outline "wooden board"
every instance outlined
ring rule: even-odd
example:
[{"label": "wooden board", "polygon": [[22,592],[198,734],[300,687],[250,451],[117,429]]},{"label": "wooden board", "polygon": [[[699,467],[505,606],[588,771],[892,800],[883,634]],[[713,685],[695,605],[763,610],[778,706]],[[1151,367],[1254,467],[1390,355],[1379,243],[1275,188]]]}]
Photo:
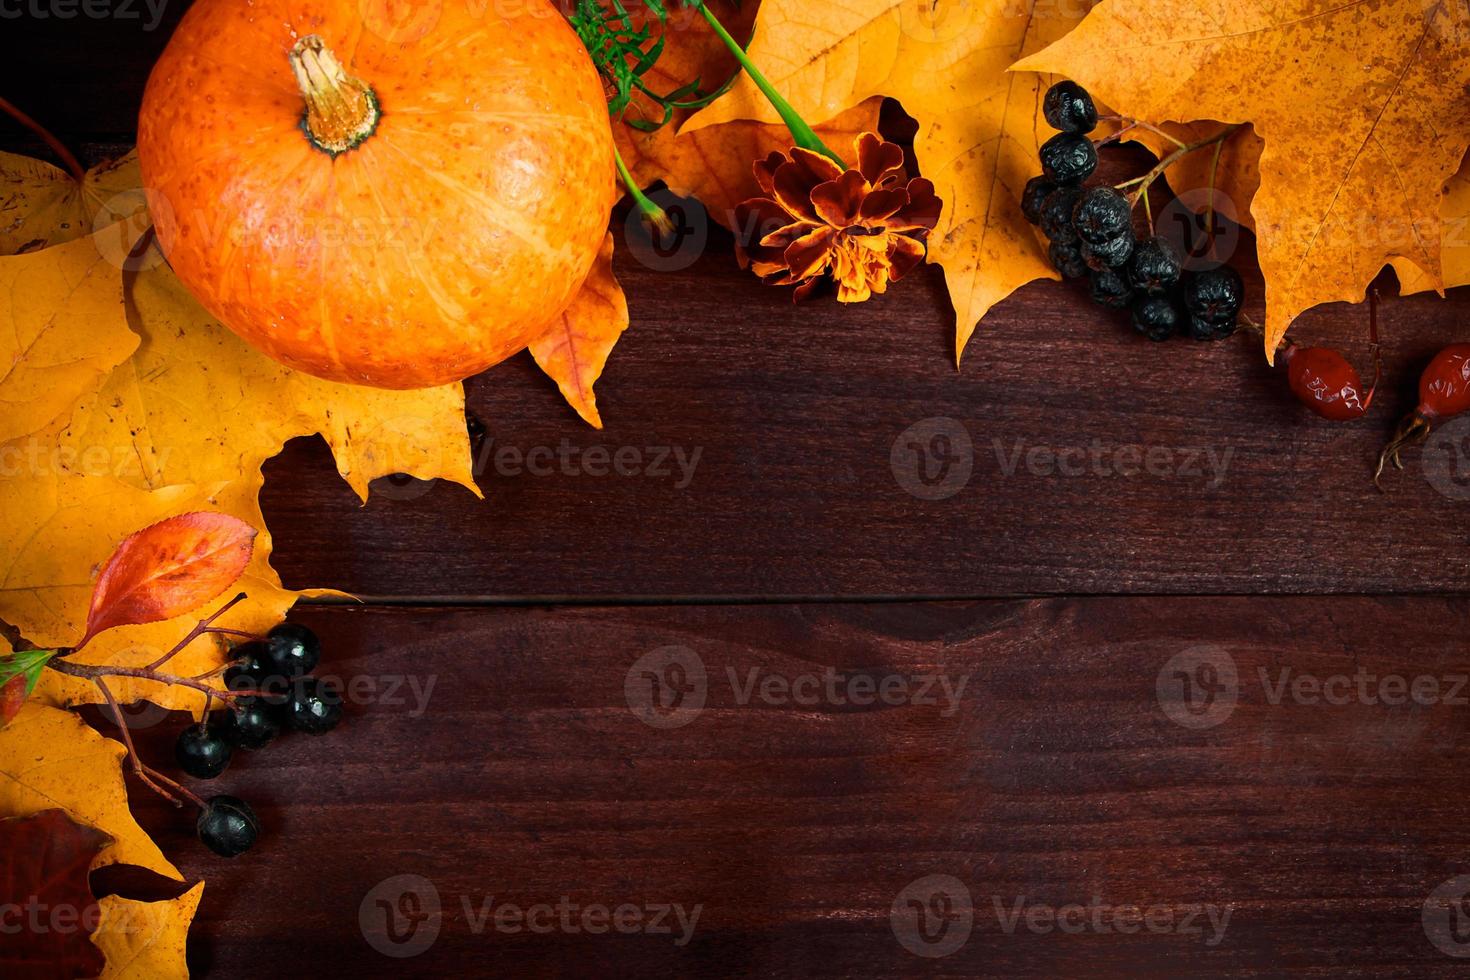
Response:
[{"label": "wooden board", "polygon": [[[322,674],[344,679],[349,718],[327,737],[290,736],[234,765],[208,789],[252,800],[267,830],[256,850],[233,861],[214,858],[192,839],[191,819],[135,791],[143,822],[188,876],[208,881],[193,948],[196,964],[219,976],[251,976],[265,955],[302,976],[584,975],[847,975],[1088,976],[1277,975],[1449,976],[1461,970],[1426,934],[1422,909],[1435,886],[1470,871],[1466,798],[1466,604],[1450,599],[1136,598],[954,603],[571,609],[317,609],[300,616],[327,640]],[[483,905],[528,907],[565,900],[580,906],[701,908],[692,932],[590,935],[560,925],[545,934],[475,925]],[[443,909],[434,941],[411,959],[386,958],[363,938],[358,911],[372,892],[367,928],[386,934],[378,884],[400,874],[430,880]],[[974,927],[965,943],[940,960],[918,957],[917,919],[890,916],[901,891],[932,874],[953,877],[970,893]],[[143,755],[166,760],[182,716],[135,731]],[[1051,909],[1088,906],[1081,932],[1046,931]],[[1157,932],[1100,931],[1132,922],[1124,906],[1152,909]],[[685,699],[656,711],[649,674]]]}]

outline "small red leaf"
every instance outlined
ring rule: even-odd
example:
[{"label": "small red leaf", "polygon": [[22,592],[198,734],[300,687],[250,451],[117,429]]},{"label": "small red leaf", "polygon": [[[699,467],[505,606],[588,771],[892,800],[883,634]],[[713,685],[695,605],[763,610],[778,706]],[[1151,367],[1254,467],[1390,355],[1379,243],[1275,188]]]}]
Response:
[{"label": "small red leaf", "polygon": [[97,830],[74,823],[61,809],[50,809],[26,817],[0,820],[0,904],[12,911],[0,933],[0,953],[6,980],[50,980],[97,976],[105,966],[104,955],[89,939],[99,923],[100,910],[89,883],[89,869],[97,853],[111,841],[109,837]]},{"label": "small red leaf", "polygon": [[16,674],[0,686],[0,728],[4,728],[16,715],[27,698],[27,677],[23,674]]},{"label": "small red leaf", "polygon": [[166,519],[127,537],[104,565],[94,587],[85,635],[78,647],[103,630],[120,626],[144,624],[172,618],[196,608],[222,592],[241,576],[250,559],[257,530],[239,519],[223,514],[198,511]]}]

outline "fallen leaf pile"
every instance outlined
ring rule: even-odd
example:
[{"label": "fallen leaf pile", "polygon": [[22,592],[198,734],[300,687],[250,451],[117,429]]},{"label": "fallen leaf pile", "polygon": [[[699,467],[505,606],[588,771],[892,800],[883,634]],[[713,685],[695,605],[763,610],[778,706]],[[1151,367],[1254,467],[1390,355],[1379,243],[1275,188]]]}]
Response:
[{"label": "fallen leaf pile", "polygon": [[[947,205],[928,258],[942,266],[956,313],[958,354],[987,310],[1022,283],[1052,277],[1036,233],[1019,214],[1019,194],[1033,174],[1037,145],[1050,132],[1040,117],[1041,94],[1058,77],[1074,78],[1114,111],[1190,141],[1230,123],[1250,123],[1224,147],[1218,166],[1207,152],[1179,161],[1166,174],[1175,193],[1215,188],[1229,198],[1242,223],[1255,229],[1266,290],[1268,353],[1300,312],[1325,301],[1361,301],[1367,285],[1386,262],[1395,265],[1407,291],[1441,288],[1470,280],[1470,192],[1457,174],[1470,141],[1470,7],[1430,0],[1104,0],[1096,5],[1041,2],[981,4],[947,0],[863,0],[837,8],[807,0],[765,0],[748,53],[800,114],[826,119],[878,94],[895,97],[921,125],[913,147],[919,165]],[[724,97],[686,123],[684,135],[739,121],[773,122],[778,118],[753,84],[743,77]],[[1162,154],[1173,146],[1142,128],[1129,134]]]}]

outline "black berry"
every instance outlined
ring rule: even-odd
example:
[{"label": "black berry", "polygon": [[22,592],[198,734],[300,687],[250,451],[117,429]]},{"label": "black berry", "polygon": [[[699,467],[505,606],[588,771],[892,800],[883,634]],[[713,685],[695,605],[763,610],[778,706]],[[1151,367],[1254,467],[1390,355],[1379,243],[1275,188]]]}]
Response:
[{"label": "black berry", "polygon": [[1176,332],[1181,322],[1182,314],[1179,308],[1173,300],[1165,296],[1146,296],[1139,299],[1134,303],[1132,320],[1135,331],[1155,341],[1165,341]]},{"label": "black berry", "polygon": [[1112,187],[1096,186],[1086,190],[1074,209],[1073,222],[1079,236],[1085,243],[1100,244],[1114,240],[1125,233],[1132,232],[1132,208],[1127,198]]},{"label": "black berry", "polygon": [[270,673],[292,678],[311,672],[319,664],[321,648],[319,640],[314,632],[304,626],[290,623],[281,623],[270,630],[265,641],[265,651],[264,662]]},{"label": "black berry", "polygon": [[1200,341],[1214,341],[1223,339],[1233,335],[1236,329],[1236,320],[1232,317],[1228,322],[1216,323],[1200,318],[1191,313],[1187,317],[1187,329],[1190,336],[1194,339]]},{"label": "black berry", "polygon": [[1116,270],[1110,268],[1090,273],[1090,293],[1094,302],[1112,309],[1125,309],[1130,303],[1134,294],[1128,284]]},{"label": "black berry", "polygon": [[1072,222],[1072,214],[1076,203],[1083,191],[1078,187],[1067,186],[1059,188],[1047,197],[1043,205],[1041,226],[1044,233],[1052,242],[1072,243],[1078,240],[1077,234]]},{"label": "black berry", "polygon": [[199,779],[212,779],[225,770],[231,760],[231,746],[222,735],[218,727],[206,723],[187,726],[180,734],[175,747],[175,756],[179,766],[186,774]]},{"label": "black berry", "polygon": [[287,720],[293,730],[315,735],[323,734],[335,728],[342,716],[341,699],[339,693],[314,678],[307,677],[299,680],[294,684],[292,694],[287,707]]},{"label": "black berry", "polygon": [[259,750],[269,743],[279,732],[280,724],[276,710],[259,698],[239,698],[234,709],[226,711],[221,727],[221,734],[232,746],[252,751]]},{"label": "black berry", "polygon": [[1053,242],[1049,247],[1048,254],[1051,264],[1064,278],[1071,279],[1080,278],[1088,274],[1088,267],[1076,243]]},{"label": "black berry", "polygon": [[1095,147],[1087,137],[1073,133],[1060,133],[1046,141],[1040,148],[1040,159],[1044,174],[1059,184],[1077,184],[1087,179],[1096,168],[1098,159]]},{"label": "black berry", "polygon": [[1056,188],[1056,183],[1043,176],[1035,176],[1029,180],[1025,186],[1021,199],[1022,213],[1031,224],[1041,224],[1042,207],[1046,199]]},{"label": "black berry", "polygon": [[234,663],[225,672],[223,676],[226,685],[233,690],[252,688],[254,682],[267,673],[264,665],[265,643],[257,640],[237,645],[231,649],[230,654]]},{"label": "black berry", "polygon": [[1100,244],[1082,243],[1080,252],[1088,267],[1096,271],[1106,268],[1118,268],[1124,266],[1132,253],[1134,245],[1134,238],[1130,230],[1114,239]]},{"label": "black berry", "polygon": [[1167,292],[1177,283],[1182,273],[1182,259],[1176,246],[1168,239],[1161,236],[1155,236],[1139,242],[1135,248],[1130,269],[1131,284],[1136,289],[1155,295]]},{"label": "black berry", "polygon": [[1089,133],[1096,125],[1098,117],[1093,100],[1083,87],[1069,79],[1054,84],[1046,93],[1043,105],[1044,115],[1049,125],[1058,130],[1073,133]]},{"label": "black berry", "polygon": [[1184,279],[1184,302],[1186,310],[1194,317],[1215,325],[1233,324],[1241,306],[1243,295],[1243,285],[1239,274],[1228,265],[1192,274]]},{"label": "black berry", "polygon": [[225,857],[234,857],[248,850],[255,842],[259,834],[259,823],[251,808],[241,800],[232,796],[218,795],[208,800],[196,823],[197,836],[212,852]]}]

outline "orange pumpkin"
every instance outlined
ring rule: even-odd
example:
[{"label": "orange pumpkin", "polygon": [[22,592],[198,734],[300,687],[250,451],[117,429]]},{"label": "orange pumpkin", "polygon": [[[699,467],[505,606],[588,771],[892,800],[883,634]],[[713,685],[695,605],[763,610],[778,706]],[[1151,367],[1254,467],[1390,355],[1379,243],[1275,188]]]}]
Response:
[{"label": "orange pumpkin", "polygon": [[408,4],[369,0],[196,0],[148,79],[137,141],[142,173],[160,244],[180,279],[212,314],[256,347],[292,367],[329,379],[393,388],[424,387],[465,378],[526,347],[569,304],[597,256],[614,198],[613,145],[602,88],[588,55],[557,10],[543,0],[425,0]]}]

